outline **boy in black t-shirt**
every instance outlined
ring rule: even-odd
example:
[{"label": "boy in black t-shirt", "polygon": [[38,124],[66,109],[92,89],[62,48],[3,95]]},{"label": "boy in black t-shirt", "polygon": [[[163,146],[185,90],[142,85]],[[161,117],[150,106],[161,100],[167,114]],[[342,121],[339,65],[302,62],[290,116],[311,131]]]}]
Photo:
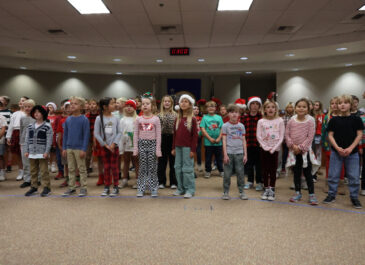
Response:
[{"label": "boy in black t-shirt", "polygon": [[342,165],[345,164],[346,175],[348,179],[348,186],[349,188],[351,201],[354,207],[358,209],[362,208],[360,201],[358,199],[360,170],[359,161],[358,144],[362,137],[362,131],[364,127],[361,118],[350,113],[351,108],[353,103],[351,95],[342,95],[339,99],[338,104],[338,108],[340,111],[340,116],[333,117],[328,124],[328,129],[329,133],[328,135],[331,146],[330,168],[329,169],[328,183],[329,187],[328,195],[322,203],[330,203],[335,201]]}]

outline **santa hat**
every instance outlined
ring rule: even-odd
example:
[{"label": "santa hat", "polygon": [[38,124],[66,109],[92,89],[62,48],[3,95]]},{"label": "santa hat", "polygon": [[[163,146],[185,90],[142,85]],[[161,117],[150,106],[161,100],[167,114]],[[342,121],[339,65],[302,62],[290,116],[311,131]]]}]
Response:
[{"label": "santa hat", "polygon": [[125,102],[125,106],[129,105],[130,106],[134,108],[136,111],[136,102],[132,99],[130,99]]},{"label": "santa hat", "polygon": [[47,108],[50,104],[53,108],[55,112],[57,109],[57,105],[53,102],[48,102],[46,105]]},{"label": "santa hat", "polygon": [[217,106],[223,105],[222,104],[222,102],[220,101],[221,100],[215,97],[212,97],[211,100],[215,102]]},{"label": "santa hat", "polygon": [[69,100],[65,102],[63,106],[66,107],[68,105],[70,105],[70,100]]},{"label": "santa hat", "polygon": [[[184,94],[180,96],[179,101],[179,105],[183,99],[187,99],[191,104],[192,105],[196,104],[195,103],[195,101],[190,95],[186,94]],[[180,108],[180,106],[178,105],[177,106],[176,104],[175,109],[177,112]]]},{"label": "santa hat", "polygon": [[204,99],[200,99],[197,101],[197,105],[205,105],[206,104],[206,100]]},{"label": "santa hat", "polygon": [[253,96],[248,98],[248,102],[247,104],[248,108],[250,108],[250,104],[253,102],[258,102],[261,106],[262,104],[262,102],[260,98],[256,96]]},{"label": "santa hat", "polygon": [[271,100],[275,100],[276,95],[277,96],[276,92],[273,91],[268,94],[267,99]]},{"label": "santa hat", "polygon": [[240,108],[242,109],[246,109],[247,108],[246,101],[245,99],[239,99],[241,98],[237,99],[234,103],[236,105]]}]

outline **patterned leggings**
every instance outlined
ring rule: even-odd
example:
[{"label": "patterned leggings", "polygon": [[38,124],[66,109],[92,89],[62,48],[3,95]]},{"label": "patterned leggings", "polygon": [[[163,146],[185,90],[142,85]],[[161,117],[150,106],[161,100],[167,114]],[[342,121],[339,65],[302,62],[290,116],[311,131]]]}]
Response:
[{"label": "patterned leggings", "polygon": [[157,165],[156,148],[156,140],[151,140],[139,139],[138,142],[139,164],[139,173],[137,183],[138,191],[144,192],[147,188],[151,191],[157,191],[158,187]]}]

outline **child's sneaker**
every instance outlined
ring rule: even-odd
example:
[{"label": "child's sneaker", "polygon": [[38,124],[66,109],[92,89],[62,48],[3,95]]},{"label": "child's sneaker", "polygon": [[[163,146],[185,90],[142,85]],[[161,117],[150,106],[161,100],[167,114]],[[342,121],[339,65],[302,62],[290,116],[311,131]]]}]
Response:
[{"label": "child's sneaker", "polygon": [[160,184],[159,187],[159,189],[164,189],[166,187],[162,184]]},{"label": "child's sneaker", "polygon": [[101,195],[101,196],[105,197],[103,196],[108,196],[110,192],[110,191],[109,187],[105,187]]},{"label": "child's sneaker", "polygon": [[23,180],[23,170],[19,170],[18,176],[16,178],[17,181],[19,181]]},{"label": "child's sneaker", "polygon": [[184,193],[179,191],[180,190],[176,190],[173,194],[173,196],[180,196],[184,195]]},{"label": "child's sneaker", "polygon": [[171,185],[170,189],[171,188],[172,189],[176,189],[177,187],[175,184]]},{"label": "child's sneaker", "polygon": [[96,184],[98,186],[100,186],[104,184],[104,175],[99,175],[98,180]]},{"label": "child's sneaker", "polygon": [[257,191],[262,191],[263,189],[263,185],[261,183],[257,183],[255,189]]},{"label": "child's sneaker", "polygon": [[229,195],[227,195],[229,194],[225,192],[224,194],[223,192],[222,199],[223,200],[230,200],[231,199]]},{"label": "child's sneaker", "polygon": [[76,181],[75,184],[76,188],[79,188],[81,186],[79,181]]},{"label": "child's sneaker", "polygon": [[210,178],[211,176],[211,172],[206,172],[204,176],[206,178]]},{"label": "child's sneaker", "polygon": [[239,198],[242,200],[248,200],[248,198],[245,193],[246,192],[242,192],[241,194],[240,192]]},{"label": "child's sneaker", "polygon": [[25,196],[30,196],[34,195],[38,193],[38,189],[33,187],[31,187],[31,188],[27,193],[26,191]]},{"label": "child's sneaker", "polygon": [[132,186],[133,189],[137,189],[138,188],[137,184],[135,184]]},{"label": "child's sneaker", "polygon": [[126,179],[122,179],[121,184],[119,186],[120,189],[125,188],[127,186],[128,182],[129,181],[125,178]]},{"label": "child's sneaker", "polygon": [[145,194],[141,191],[138,191],[136,196],[139,197],[143,197],[144,195]]},{"label": "child's sneaker", "polygon": [[40,196],[42,197],[46,197],[51,194],[51,190],[47,187],[44,187],[44,188]]},{"label": "child's sneaker", "polygon": [[62,179],[64,177],[62,173],[62,172],[59,171],[57,175],[56,175],[54,179],[57,180]]},{"label": "child's sneaker", "polygon": [[254,185],[250,182],[246,182],[248,183],[244,185],[244,189],[249,190],[247,189],[251,189],[253,186]]},{"label": "child's sneaker", "polygon": [[75,191],[77,190],[69,189],[61,196],[65,197],[73,195],[77,192]]},{"label": "child's sneaker", "polygon": [[261,197],[262,200],[267,200],[270,193],[270,189],[268,188],[266,188]]},{"label": "child's sneaker", "polygon": [[63,188],[61,187],[67,187],[68,185],[68,183],[66,179],[62,184],[61,183],[59,187]]},{"label": "child's sneaker", "polygon": [[297,202],[301,200],[302,196],[302,194],[300,192],[296,192],[294,196],[290,198],[290,200],[288,201],[293,202]]},{"label": "child's sneaker", "polygon": [[312,205],[318,205],[318,200],[316,198],[315,194],[310,194],[309,197],[309,204]]},{"label": "child's sneaker", "polygon": [[110,197],[115,197],[119,195],[119,187],[118,186],[114,186],[112,192],[110,193]]},{"label": "child's sneaker", "polygon": [[357,198],[351,198],[351,200],[353,207],[357,209],[361,209],[362,207],[361,203],[360,202]]},{"label": "child's sneaker", "polygon": [[331,196],[332,195],[327,195],[327,196],[323,201],[324,204],[329,204],[335,202],[335,197]]},{"label": "child's sneaker", "polygon": [[269,202],[270,201],[274,201],[275,199],[275,191],[271,189],[270,189],[268,197]]},{"label": "child's sneaker", "polygon": [[87,189],[84,188],[80,189],[80,191],[78,197],[83,197],[87,196]]},{"label": "child's sneaker", "polygon": [[184,197],[185,199],[189,199],[193,197],[193,195],[187,192],[188,193],[185,193]]},{"label": "child's sneaker", "polygon": [[365,196],[365,190],[361,190],[360,195]]},{"label": "child's sneaker", "polygon": [[220,172],[220,177],[224,178],[222,177],[224,177],[224,172]]},{"label": "child's sneaker", "polygon": [[151,197],[158,197],[158,194],[157,190],[153,190],[155,191],[151,191]]},{"label": "child's sneaker", "polygon": [[31,186],[31,183],[29,182],[23,182],[20,186],[20,188],[25,188]]}]

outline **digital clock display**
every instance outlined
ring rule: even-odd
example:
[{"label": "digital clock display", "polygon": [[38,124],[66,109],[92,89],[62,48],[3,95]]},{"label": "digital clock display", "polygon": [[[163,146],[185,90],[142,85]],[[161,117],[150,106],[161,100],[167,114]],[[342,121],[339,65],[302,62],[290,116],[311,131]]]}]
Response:
[{"label": "digital clock display", "polygon": [[170,56],[189,56],[190,54],[190,48],[184,47],[182,48],[170,48]]}]

